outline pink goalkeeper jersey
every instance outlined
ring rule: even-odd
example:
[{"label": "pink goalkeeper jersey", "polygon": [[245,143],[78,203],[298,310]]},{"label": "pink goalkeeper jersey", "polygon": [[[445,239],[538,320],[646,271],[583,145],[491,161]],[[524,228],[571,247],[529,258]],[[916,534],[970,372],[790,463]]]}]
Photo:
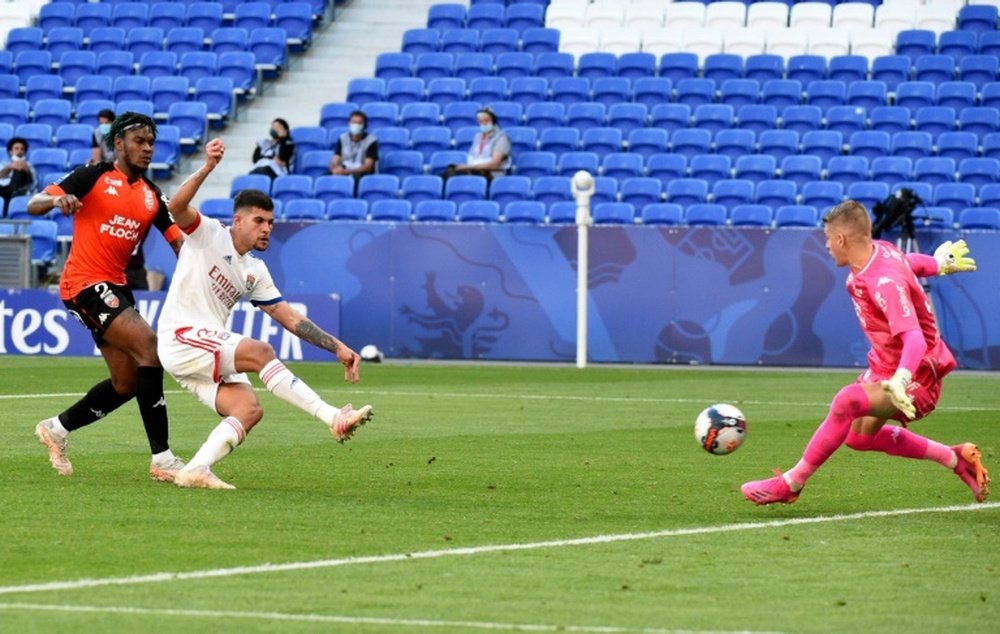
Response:
[{"label": "pink goalkeeper jersey", "polygon": [[850,295],[862,329],[872,346],[868,354],[869,379],[889,379],[898,367],[902,350],[901,333],[911,330],[920,330],[929,349],[920,365],[930,364],[935,375],[939,378],[951,371],[956,365],[953,355],[941,339],[929,299],[909,265],[904,254],[896,246],[884,241],[875,241],[872,257],[861,270],[850,273],[845,283]]}]

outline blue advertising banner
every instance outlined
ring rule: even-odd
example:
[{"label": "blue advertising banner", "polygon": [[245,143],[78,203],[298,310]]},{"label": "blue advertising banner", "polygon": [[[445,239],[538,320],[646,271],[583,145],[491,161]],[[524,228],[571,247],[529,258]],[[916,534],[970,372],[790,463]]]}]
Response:
[{"label": "blue advertising banner", "polygon": [[[279,287],[287,293],[340,294],[343,304],[343,336],[355,349],[372,342],[391,357],[568,361],[575,359],[576,297],[576,227],[570,226],[328,222],[276,224],[269,251],[260,255],[268,263]],[[826,251],[822,230],[688,227],[602,226],[590,228],[589,351],[591,361],[608,362],[848,366],[864,366],[868,343],[862,336],[843,286],[847,271],[835,267]],[[965,237],[979,265],[979,272],[927,280],[943,334],[963,368],[1000,370],[1000,234],[993,232],[920,231],[917,241],[925,253],[944,241]],[[172,272],[174,254],[160,240],[147,240],[150,265]]]},{"label": "blue advertising banner", "polygon": [[[87,356],[99,354],[88,330],[72,318],[57,295],[43,290],[0,290],[0,354],[25,355],[54,355]],[[234,308],[229,325],[230,330],[271,344],[282,360],[335,360],[328,352],[304,343],[248,302],[239,302]],[[326,331],[338,336],[340,331],[340,300],[336,295],[298,294],[285,297],[290,303]],[[135,293],[137,311],[155,328],[165,296],[164,292],[139,292]]]}]

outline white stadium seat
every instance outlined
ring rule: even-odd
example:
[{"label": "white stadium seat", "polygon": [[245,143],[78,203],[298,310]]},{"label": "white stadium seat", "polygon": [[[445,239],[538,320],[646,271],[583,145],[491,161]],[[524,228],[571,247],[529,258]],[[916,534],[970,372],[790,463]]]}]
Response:
[{"label": "white stadium seat", "polygon": [[810,29],[807,34],[809,54],[822,56],[828,58],[842,55],[846,55],[850,53],[850,40],[848,32],[843,29],[826,28],[828,29]]},{"label": "white stadium seat", "polygon": [[644,30],[662,28],[664,21],[664,5],[657,2],[643,2],[630,4],[626,6],[624,22],[627,27],[639,30]]},{"label": "white stadium seat", "polygon": [[763,53],[766,49],[766,44],[764,34],[761,30],[749,28],[725,30],[724,34],[724,44],[725,52],[740,55],[744,57]]},{"label": "white stadium seat", "polygon": [[874,24],[874,7],[868,3],[862,2],[848,2],[850,3],[839,4],[833,8],[832,21],[833,28],[857,29],[866,28],[873,28]]},{"label": "white stadium seat", "polygon": [[586,26],[599,29],[620,27],[623,25],[624,13],[624,8],[621,3],[604,1],[592,4],[588,7],[586,14]]},{"label": "white stadium seat", "polygon": [[875,27],[886,29],[897,32],[905,30],[913,29],[916,21],[916,7],[908,5],[882,5],[876,8],[875,15]]},{"label": "white stadium seat", "polygon": [[747,12],[747,27],[760,30],[765,30],[782,29],[788,27],[788,5],[783,2],[760,2],[749,5]]},{"label": "white stadium seat", "polygon": [[802,28],[809,29],[828,28],[832,20],[832,9],[831,5],[825,2],[804,2],[791,7],[790,13],[789,26],[792,28]]},{"label": "white stadium seat", "polygon": [[806,31],[799,29],[786,28],[769,31],[766,35],[766,53],[771,54],[780,55],[786,58],[796,55],[807,54],[808,46]]},{"label": "white stadium seat", "polygon": [[600,50],[618,55],[631,52],[638,52],[641,48],[641,37],[639,33],[629,28],[620,26],[613,28],[602,28],[600,31]]},{"label": "white stadium seat", "polygon": [[720,29],[743,28],[746,23],[746,5],[740,1],[730,1],[726,1],[716,2],[706,5],[705,9],[704,22],[705,26]]},{"label": "white stadium seat", "polygon": [[661,29],[644,30],[642,33],[642,50],[656,55],[658,58],[667,53],[681,52],[684,51],[682,30],[672,29],[661,28]]},{"label": "white stadium seat", "polygon": [[600,30],[581,27],[575,28],[567,28],[561,29],[559,48],[560,51],[572,54],[577,57],[585,53],[598,51],[600,44]]},{"label": "white stadium seat", "polygon": [[666,5],[665,27],[670,28],[684,29],[691,28],[699,28],[703,26],[704,22],[704,6],[699,2],[677,2]]},{"label": "white stadium seat", "polygon": [[943,5],[932,4],[922,6],[917,8],[915,25],[917,29],[928,30],[934,31],[939,34],[944,31],[953,30],[957,28],[956,20],[957,12],[950,7]]},{"label": "white stadium seat", "polygon": [[886,29],[870,29],[870,30],[851,31],[851,54],[856,55],[862,55],[872,60],[877,57],[894,54],[894,45],[897,33]]},{"label": "white stadium seat", "polygon": [[562,29],[567,28],[578,28],[585,26],[586,12],[586,3],[579,3],[565,2],[559,3],[553,2],[548,8],[546,12],[545,25],[550,28]]},{"label": "white stadium seat", "polygon": [[698,55],[701,63],[709,55],[719,53],[723,51],[723,31],[711,28],[692,28],[683,30],[684,46],[684,50]]}]

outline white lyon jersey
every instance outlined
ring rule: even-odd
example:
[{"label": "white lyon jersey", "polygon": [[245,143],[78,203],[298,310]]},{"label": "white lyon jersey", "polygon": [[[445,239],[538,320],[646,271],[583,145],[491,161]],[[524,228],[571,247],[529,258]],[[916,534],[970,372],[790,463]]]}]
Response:
[{"label": "white lyon jersey", "polygon": [[159,321],[158,329],[162,336],[171,338],[177,329],[194,325],[224,330],[234,305],[243,297],[248,297],[254,306],[268,305],[283,301],[264,262],[250,254],[240,255],[236,250],[229,230],[218,221],[200,214],[194,224],[184,230],[186,237]]}]

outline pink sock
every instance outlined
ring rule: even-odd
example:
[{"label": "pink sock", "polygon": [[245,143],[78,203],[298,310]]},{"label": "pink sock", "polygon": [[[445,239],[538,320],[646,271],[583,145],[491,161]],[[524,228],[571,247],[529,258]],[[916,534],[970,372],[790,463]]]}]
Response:
[{"label": "pink sock", "polygon": [[905,428],[897,426],[885,425],[874,435],[863,435],[850,432],[847,437],[846,444],[853,449],[861,451],[879,451],[889,455],[924,460],[931,460],[949,468],[954,468],[955,455],[950,447],[916,434]]},{"label": "pink sock", "polygon": [[866,414],[869,409],[869,400],[863,388],[857,384],[852,384],[841,389],[832,401],[828,415],[816,431],[805,448],[802,459],[791,469],[784,474],[785,479],[794,490],[800,489],[813,474],[844,442],[847,437],[852,421]]}]

